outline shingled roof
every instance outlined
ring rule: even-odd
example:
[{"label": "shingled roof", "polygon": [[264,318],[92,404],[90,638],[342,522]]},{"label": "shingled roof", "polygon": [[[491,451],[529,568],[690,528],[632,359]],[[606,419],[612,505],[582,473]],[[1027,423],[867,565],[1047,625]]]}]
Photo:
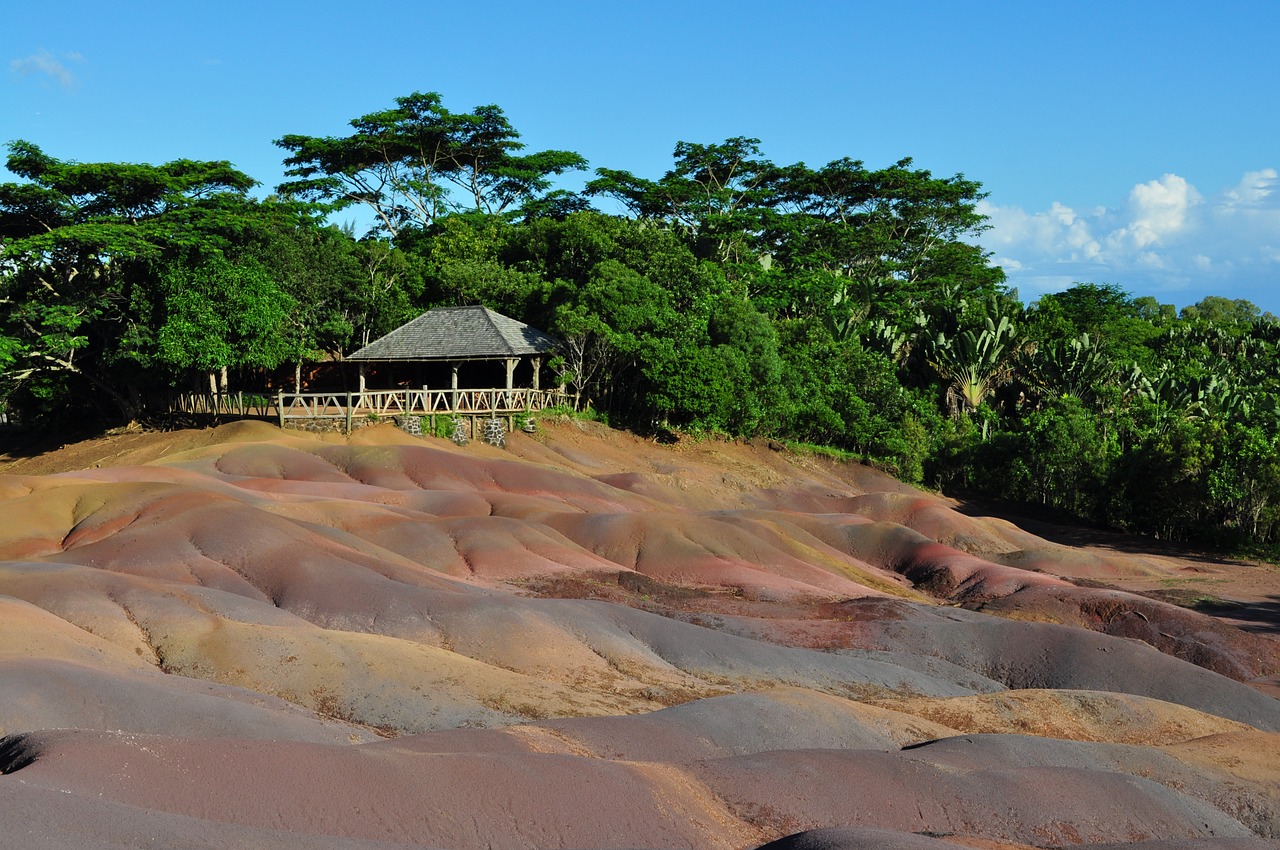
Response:
[{"label": "shingled roof", "polygon": [[456,361],[483,359],[502,359],[549,352],[557,348],[558,340],[535,328],[481,306],[432,309],[350,355],[347,360],[368,361]]}]

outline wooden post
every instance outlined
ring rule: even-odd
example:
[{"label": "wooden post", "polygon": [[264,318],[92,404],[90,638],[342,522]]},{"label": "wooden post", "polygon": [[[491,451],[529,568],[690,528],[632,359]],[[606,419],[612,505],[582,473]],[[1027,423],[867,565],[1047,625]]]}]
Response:
[{"label": "wooden post", "polygon": [[540,379],[541,357],[535,356],[531,360],[533,372],[532,383],[532,388],[536,391],[540,390]]},{"label": "wooden post", "polygon": [[358,367],[358,386],[359,392],[363,395],[366,389],[366,366],[362,361]]},{"label": "wooden post", "polygon": [[506,370],[506,388],[509,392],[513,388],[514,371],[519,361],[518,358],[509,358],[505,360]]},{"label": "wooden post", "polygon": [[284,394],[283,389],[278,390],[277,403],[277,410],[279,421],[279,427],[283,430],[285,426],[285,415],[283,398]]},{"label": "wooden post", "polygon": [[345,418],[346,430],[346,434],[349,435],[352,433],[353,421],[353,414],[352,395],[349,391],[346,395],[346,414]]},{"label": "wooden post", "polygon": [[450,403],[451,411],[456,414],[457,410],[458,392],[458,371],[459,367],[457,363],[451,363],[451,399]]}]

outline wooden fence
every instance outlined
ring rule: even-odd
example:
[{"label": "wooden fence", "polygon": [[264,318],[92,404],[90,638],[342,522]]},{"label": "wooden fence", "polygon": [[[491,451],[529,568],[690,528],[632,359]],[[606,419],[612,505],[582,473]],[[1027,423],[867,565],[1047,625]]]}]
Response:
[{"label": "wooden fence", "polygon": [[276,413],[276,400],[268,395],[238,392],[234,393],[170,393],[151,396],[144,401],[148,411],[166,414],[179,414],[209,416],[223,416],[241,418],[273,418]]},{"label": "wooden fence", "polygon": [[423,390],[367,390],[362,392],[306,393],[278,392],[274,407],[281,427],[294,420],[342,420],[349,434],[356,419],[415,416],[428,418],[434,431],[436,415],[470,417],[474,432],[476,416],[505,417],[513,428],[516,415],[571,404],[572,398],[561,389],[541,390],[523,388],[496,389]]},{"label": "wooden fence", "polygon": [[302,421],[321,421],[340,422],[349,434],[356,419],[377,419],[410,416],[427,418],[434,432],[436,416],[469,418],[473,432],[477,417],[504,417],[511,429],[518,415],[573,404],[573,397],[561,389],[539,390],[525,388],[434,390],[368,390],[361,392],[295,393],[280,391],[274,396],[249,393],[174,393],[151,396],[146,403],[148,410],[155,413],[237,418],[276,419],[281,427]]}]

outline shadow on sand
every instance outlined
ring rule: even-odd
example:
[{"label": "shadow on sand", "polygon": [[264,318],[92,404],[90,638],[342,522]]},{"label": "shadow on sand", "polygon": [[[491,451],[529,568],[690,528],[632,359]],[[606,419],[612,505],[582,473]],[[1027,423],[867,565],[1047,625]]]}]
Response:
[{"label": "shadow on sand", "polygon": [[951,497],[958,512],[971,517],[992,517],[1010,522],[1025,531],[1053,543],[1073,547],[1089,547],[1108,550],[1124,554],[1174,557],[1214,564],[1247,565],[1249,562],[1186,543],[1166,541],[1146,536],[1087,524],[1076,518],[1051,510],[1038,510],[1033,506],[1006,503],[965,494]]}]

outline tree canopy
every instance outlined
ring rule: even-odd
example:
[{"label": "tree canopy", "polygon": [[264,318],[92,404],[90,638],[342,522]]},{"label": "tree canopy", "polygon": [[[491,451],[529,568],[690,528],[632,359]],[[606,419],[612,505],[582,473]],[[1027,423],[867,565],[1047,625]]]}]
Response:
[{"label": "tree canopy", "polygon": [[469,113],[452,113],[443,106],[440,94],[416,92],[396,99],[394,107],[351,120],[353,133],[345,137],[319,137],[289,134],[275,142],[290,154],[285,160],[291,180],[278,187],[279,193],[327,203],[332,210],[362,203],[375,213],[382,230],[394,237],[407,227],[426,228],[448,213],[466,211],[497,214],[546,201],[554,176],[586,167],[586,159],[571,151],[547,150],[524,154],[520,135],[497,105],[478,106]]}]

